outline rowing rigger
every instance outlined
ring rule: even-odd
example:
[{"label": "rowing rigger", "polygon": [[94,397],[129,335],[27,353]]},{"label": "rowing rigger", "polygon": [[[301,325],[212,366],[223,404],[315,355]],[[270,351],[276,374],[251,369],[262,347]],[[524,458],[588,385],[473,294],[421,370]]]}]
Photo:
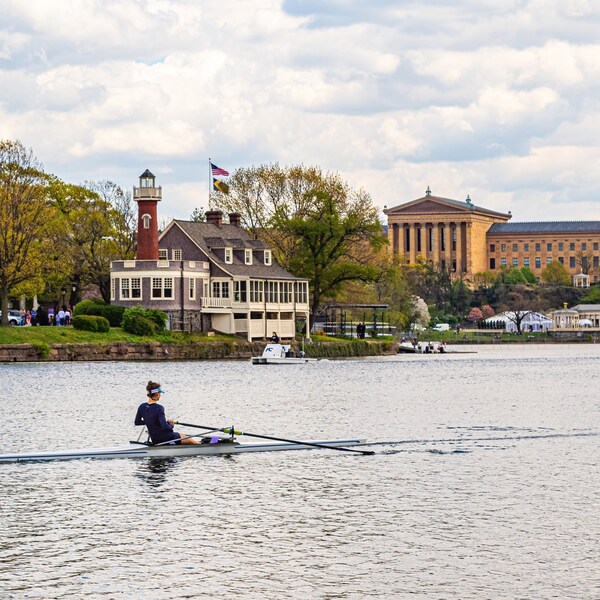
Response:
[{"label": "rowing rigger", "polygon": [[232,455],[250,452],[265,452],[295,450],[304,450],[319,447],[333,449],[343,449],[350,450],[349,446],[356,446],[366,443],[366,440],[358,439],[333,440],[302,442],[258,443],[239,443],[231,437],[212,436],[202,438],[202,444],[178,445],[166,444],[152,445],[141,442],[131,442],[126,445],[101,448],[89,448],[39,453],[6,454],[0,455],[0,463],[68,460],[86,458],[160,458],[197,456]]}]

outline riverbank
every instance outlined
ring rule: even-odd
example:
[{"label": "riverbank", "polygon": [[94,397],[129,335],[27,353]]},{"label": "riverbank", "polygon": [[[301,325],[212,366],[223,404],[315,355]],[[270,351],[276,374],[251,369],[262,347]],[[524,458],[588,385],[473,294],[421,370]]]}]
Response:
[{"label": "riverbank", "polygon": [[[110,335],[76,331],[69,328],[4,328],[0,333],[0,362],[113,361],[217,360],[230,359],[247,359],[262,354],[265,342],[251,342],[231,336],[186,335],[165,333],[156,339],[132,336],[117,329],[111,331]],[[374,356],[397,353],[397,344],[389,340],[372,340],[335,341],[315,339],[312,343],[304,345],[305,355],[312,358]],[[295,341],[293,346],[298,352],[301,348],[301,344]],[[6,336],[13,341],[6,343]]]}]

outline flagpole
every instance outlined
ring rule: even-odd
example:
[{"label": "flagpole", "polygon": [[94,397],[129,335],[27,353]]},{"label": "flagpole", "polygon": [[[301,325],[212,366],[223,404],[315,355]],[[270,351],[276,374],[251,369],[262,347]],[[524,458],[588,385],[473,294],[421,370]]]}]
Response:
[{"label": "flagpole", "polygon": [[208,210],[211,210],[211,202],[210,198],[212,181],[211,159],[209,156],[208,161],[208,171],[209,175],[208,182]]}]

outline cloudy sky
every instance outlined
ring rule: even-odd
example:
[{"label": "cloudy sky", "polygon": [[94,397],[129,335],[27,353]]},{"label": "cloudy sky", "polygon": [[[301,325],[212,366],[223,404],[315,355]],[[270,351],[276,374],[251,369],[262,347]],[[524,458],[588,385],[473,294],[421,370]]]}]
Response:
[{"label": "cloudy sky", "polygon": [[594,0],[153,0],[0,0],[0,138],[18,139],[31,148],[47,170],[72,183],[108,178],[129,189],[146,167],[152,169],[163,188],[162,217],[188,218],[195,207],[208,207],[208,157],[227,170],[266,163],[317,165],[340,173],[352,186],[365,188],[379,207],[391,207],[422,196],[429,185],[434,194],[461,200],[469,194],[475,204],[513,214],[513,220],[600,220],[600,1]]}]

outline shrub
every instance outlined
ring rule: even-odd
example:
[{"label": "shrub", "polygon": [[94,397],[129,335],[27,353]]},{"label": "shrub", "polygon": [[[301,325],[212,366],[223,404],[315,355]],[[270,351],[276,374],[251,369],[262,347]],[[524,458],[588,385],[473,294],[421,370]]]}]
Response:
[{"label": "shrub", "polygon": [[73,309],[73,316],[91,314],[99,315],[100,313],[96,311],[101,307],[107,304],[101,299],[88,299],[80,302],[75,305]]},{"label": "shrub", "polygon": [[73,318],[72,324],[74,329],[78,330],[82,330],[95,332],[106,333],[110,330],[110,324],[108,320],[102,316],[86,315],[78,315]]},{"label": "shrub", "polygon": [[123,317],[123,315],[126,309],[125,307],[112,305],[105,305],[99,307],[101,310],[100,315],[107,319],[111,327],[120,327]]},{"label": "shrub", "polygon": [[123,314],[122,325],[123,329],[129,333],[144,336],[154,336],[159,330],[159,326],[152,317],[152,313],[162,313],[162,311],[144,310],[139,307],[126,308]]},{"label": "shrub", "polygon": [[167,321],[167,315],[163,311],[156,309],[148,309],[145,311],[147,319],[148,318],[155,323],[159,332],[163,331],[165,329]]}]

